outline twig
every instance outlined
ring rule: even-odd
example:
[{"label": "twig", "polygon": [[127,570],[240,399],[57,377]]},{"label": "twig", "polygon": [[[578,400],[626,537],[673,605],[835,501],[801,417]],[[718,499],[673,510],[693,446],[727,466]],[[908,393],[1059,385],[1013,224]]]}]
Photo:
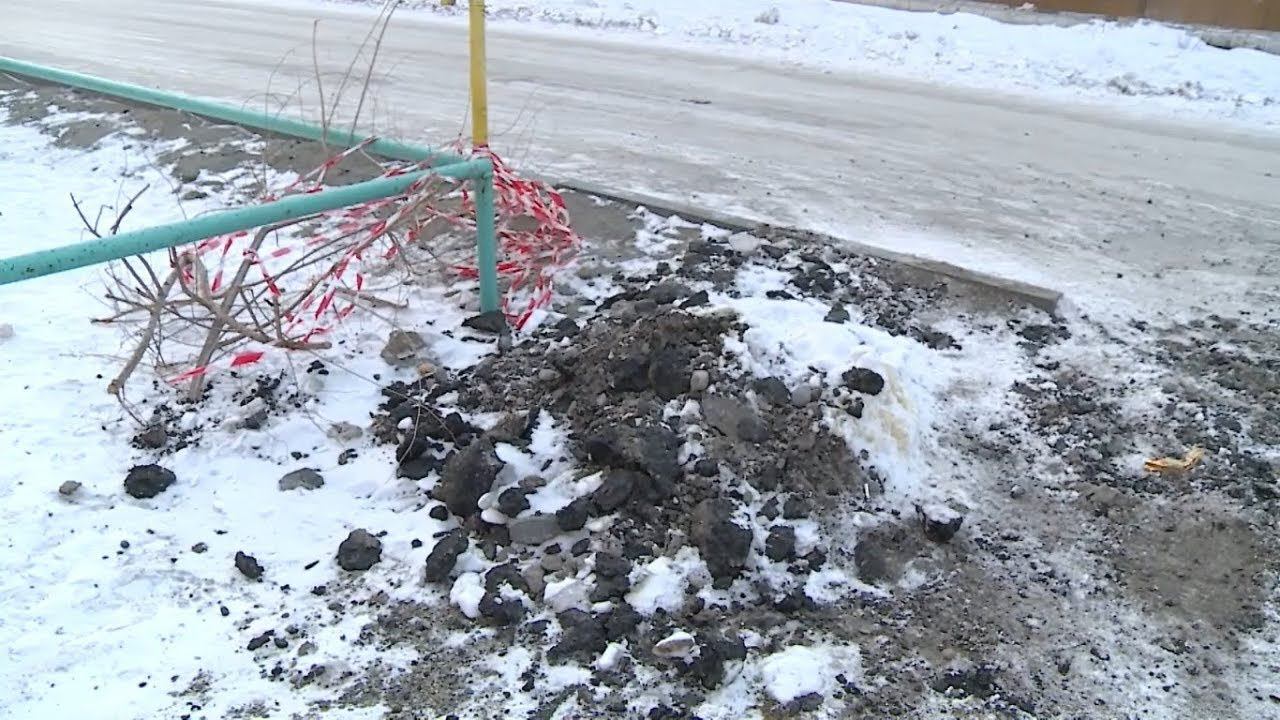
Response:
[{"label": "twig", "polygon": [[160,323],[160,317],[166,306],[165,301],[168,293],[179,278],[180,273],[175,269],[164,283],[151,307],[149,321],[143,331],[142,337],[134,351],[119,374],[108,384],[108,392],[118,398],[122,400],[122,392],[125,384],[143,358]]},{"label": "twig", "polygon": [[81,207],[73,193],[69,193],[73,205],[83,224],[87,230],[97,238],[101,238],[100,234],[97,230],[96,224],[90,222],[85,215]]},{"label": "twig", "polygon": [[[309,216],[285,221],[260,228],[256,233],[235,275],[227,287],[223,301],[216,311],[211,303],[206,303],[202,298],[195,298],[215,313],[215,320],[195,361],[195,367],[206,367],[210,361],[213,353],[217,347],[225,326],[233,324],[234,318],[229,314],[239,294],[239,289],[253,264],[258,252],[269,233],[309,220]],[[204,392],[205,384],[205,374],[199,374],[192,380],[188,390],[188,398],[192,401],[198,400]],[[244,335],[244,330],[236,329]]]},{"label": "twig", "polygon": [[368,67],[354,115],[352,119],[350,134],[354,136],[358,125],[358,121],[364,104],[387,29],[397,6],[396,4],[389,4],[385,19],[383,19]]},{"label": "twig", "polygon": [[149,189],[150,185],[148,183],[132,197],[118,215],[110,230],[110,235],[116,235],[124,219],[132,210],[136,201]]},{"label": "twig", "polygon": [[313,70],[315,74],[319,98],[322,132],[321,143],[326,155],[330,153],[328,143],[330,123],[326,110],[325,99],[318,55],[318,35],[319,19],[313,20],[312,47]]}]

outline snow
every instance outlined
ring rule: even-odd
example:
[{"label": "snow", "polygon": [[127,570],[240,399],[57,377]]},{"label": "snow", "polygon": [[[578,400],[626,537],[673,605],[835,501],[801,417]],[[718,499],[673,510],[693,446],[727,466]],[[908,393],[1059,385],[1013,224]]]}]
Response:
[{"label": "snow", "polygon": [[593,664],[594,668],[601,671],[607,672],[615,669],[627,654],[627,649],[625,643],[614,642],[609,644]]},{"label": "snow", "polygon": [[[0,646],[0,692],[7,717],[100,717],[105,706],[117,717],[177,717],[188,703],[177,694],[205,680],[218,691],[204,698],[203,710],[211,717],[225,717],[235,708],[262,702],[279,715],[304,714],[310,702],[326,696],[325,683],[283,694],[244,647],[251,636],[295,621],[319,647],[311,659],[319,665],[359,667],[377,660],[391,667],[409,663],[412,653],[354,646],[340,638],[357,636],[374,609],[334,614],[308,589],[340,581],[359,597],[384,592],[392,600],[411,597],[431,605],[445,598],[398,579],[419,569],[431,547],[411,548],[409,538],[430,538],[447,527],[421,511],[418,486],[394,479],[389,452],[357,440],[360,457],[342,466],[325,430],[335,422],[367,423],[367,410],[378,403],[378,348],[386,328],[354,321],[345,330],[345,348],[328,359],[331,375],[303,381],[286,357],[268,356],[262,368],[319,391],[300,411],[272,419],[259,431],[226,432],[220,422],[233,411],[226,395],[235,384],[230,378],[204,407],[188,412],[183,423],[203,429],[205,441],[161,460],[178,474],[177,484],[156,498],[138,501],[123,494],[122,480],[139,455],[128,444],[136,426],[104,388],[121,364],[121,334],[88,321],[106,312],[99,269],[85,269],[0,287],[0,319],[15,330],[0,346],[0,521],[8,530],[0,549]],[[89,150],[59,148],[37,127],[8,125],[0,109],[0,254],[5,256],[83,239],[68,192],[90,208],[118,203],[150,183],[125,222],[126,230],[150,226],[211,210],[233,201],[228,194],[182,204],[166,190],[172,180],[151,161],[162,147],[133,130],[110,134]],[[380,565],[360,575],[345,573],[333,562],[338,543],[355,527],[388,532]],[[326,479],[324,487],[305,493],[278,491],[279,477],[301,467],[316,467]],[[435,322],[457,324],[463,313],[445,298],[425,290],[421,305]],[[433,352],[461,363],[477,356],[474,346],[439,336]],[[255,556],[266,569],[262,583],[247,581],[232,565],[237,550]],[[56,488],[67,479],[84,484],[72,497],[59,496]],[[377,717],[377,708],[332,712],[333,717]],[[128,397],[139,404],[151,383],[141,379]],[[240,184],[233,174],[221,177],[233,193]],[[280,653],[270,643],[255,654]]]},{"label": "snow", "polygon": [[[752,60],[786,63],[987,90],[1097,102],[1174,115],[1221,118],[1265,126],[1280,124],[1280,57],[1249,49],[1224,50],[1212,47],[1186,30],[1152,22],[1091,22],[1065,27],[1049,24],[1007,24],[973,14],[910,12],[829,0],[703,0],[488,0],[489,13],[496,28],[520,24],[563,33],[610,37],[720,53]],[[442,15],[464,18],[465,7],[442,7],[434,0],[417,0],[407,5]],[[377,6],[382,0],[353,0]]]},{"label": "snow", "polygon": [[767,657],[759,664],[765,692],[778,703],[787,703],[810,694],[827,695],[837,687],[836,675],[844,674],[847,680],[855,681],[860,673],[860,656],[856,647],[828,647],[795,645]]},{"label": "snow", "polygon": [[709,578],[709,572],[695,549],[686,547],[677,552],[674,558],[660,557],[641,567],[633,569],[630,577],[632,588],[625,599],[642,616],[651,616],[661,610],[671,613],[679,611],[683,605],[685,592],[691,584],[704,584]]},{"label": "snow", "polygon": [[838,409],[827,409],[827,423],[853,447],[868,451],[874,464],[888,475],[892,493],[899,498],[918,497],[923,490],[920,479],[927,475],[927,459],[933,436],[930,428],[938,415],[941,392],[952,375],[945,356],[913,340],[853,322],[833,324],[823,320],[830,308],[812,300],[769,299],[759,294],[769,287],[760,281],[761,273],[747,273],[741,284],[745,296],[720,300],[739,312],[748,329],[739,338],[726,338],[726,352],[737,357],[745,370],[758,377],[778,376],[792,386],[809,380],[815,370],[822,374],[826,386],[840,386],[842,373],[855,366],[872,370],[884,377],[885,387],[877,396],[865,398],[865,409],[859,422]]},{"label": "snow", "polygon": [[485,590],[481,576],[475,572],[466,572],[458,576],[451,588],[449,597],[451,602],[458,606],[459,610],[468,618],[475,619],[480,616],[479,605],[484,595]]}]

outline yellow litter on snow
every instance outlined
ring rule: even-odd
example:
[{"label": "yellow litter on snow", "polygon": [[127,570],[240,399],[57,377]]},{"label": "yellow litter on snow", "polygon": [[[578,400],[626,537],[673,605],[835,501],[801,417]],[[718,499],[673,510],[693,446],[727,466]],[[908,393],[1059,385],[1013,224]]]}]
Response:
[{"label": "yellow litter on snow", "polygon": [[1198,447],[1193,447],[1181,458],[1167,457],[1145,460],[1144,469],[1148,472],[1163,474],[1181,474],[1191,470],[1201,463],[1205,455],[1205,451]]}]

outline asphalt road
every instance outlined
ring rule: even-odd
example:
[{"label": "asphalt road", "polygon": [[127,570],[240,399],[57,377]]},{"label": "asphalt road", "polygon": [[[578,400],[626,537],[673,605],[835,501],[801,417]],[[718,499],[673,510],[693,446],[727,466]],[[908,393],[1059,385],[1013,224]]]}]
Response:
[{"label": "asphalt road", "polygon": [[[698,207],[831,233],[845,239],[927,256],[1064,290],[1075,305],[1094,313],[1192,313],[1280,307],[1280,137],[1219,126],[1165,122],[1083,106],[1064,105],[867,76],[764,64],[575,32],[534,31],[518,25],[494,24],[489,39],[496,149],[530,170]],[[316,116],[319,107],[312,50],[313,20],[318,20],[318,62],[329,104],[373,17],[372,11],[320,3],[230,0],[6,0],[0,34],[0,54],[219,99]],[[434,142],[456,137],[466,123],[466,41],[461,23],[403,12],[386,35],[363,121],[377,132]],[[353,105],[359,90],[348,86],[343,96]]]}]

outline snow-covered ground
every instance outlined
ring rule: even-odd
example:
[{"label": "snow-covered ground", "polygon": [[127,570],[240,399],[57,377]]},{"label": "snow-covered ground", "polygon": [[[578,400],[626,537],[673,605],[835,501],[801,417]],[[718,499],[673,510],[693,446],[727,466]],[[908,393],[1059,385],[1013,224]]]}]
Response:
[{"label": "snow-covered ground", "polygon": [[[1220,50],[1185,30],[1153,22],[1093,22],[1065,27],[1049,24],[1010,25],[980,15],[910,12],[830,0],[486,0],[495,25],[526,23],[588,35],[610,35],[686,48],[711,49],[736,56],[939,83],[951,86],[1111,104],[1142,113],[1217,119],[1264,127],[1280,126],[1280,56],[1250,49]],[[406,0],[401,6],[452,16],[466,15],[464,4],[450,7],[433,0]],[[379,6],[382,0],[335,0]]]},{"label": "snow-covered ground", "polygon": [[[223,376],[205,403],[177,407],[164,385],[141,373],[126,398],[145,413],[164,400],[177,409],[167,426],[200,442],[161,453],[130,446],[137,427],[104,388],[122,361],[121,333],[86,321],[105,314],[101,270],[89,269],[0,288],[0,519],[7,531],[0,549],[0,717],[414,717],[438,711],[630,716],[652,710],[721,719],[821,712],[944,718],[1021,712],[1046,718],[1107,710],[1146,717],[1262,717],[1274,707],[1274,525],[1262,521],[1277,507],[1277,368],[1259,361],[1280,351],[1273,326],[1212,318],[1195,324],[1101,326],[1009,305],[972,289],[905,277],[820,238],[740,234],[595,199],[597,236],[556,303],[585,309],[587,321],[521,339],[509,353],[459,326],[475,290],[442,282],[402,288],[392,299],[413,303],[397,322],[420,329],[438,366],[467,374],[468,387],[414,400],[497,437],[502,409],[537,409],[528,439],[493,442],[502,466],[466,521],[441,504],[442,471],[405,478],[394,444],[428,423],[410,413],[393,422],[386,384],[418,376],[379,357],[389,327],[378,313],[356,316],[322,356],[271,356],[256,371],[284,374],[269,422],[244,426],[253,379]],[[169,137],[148,135],[117,114],[54,111],[37,125],[0,117],[0,255],[28,251],[84,236],[67,193],[107,215],[148,183],[124,227],[139,228],[241,201],[258,168],[250,139],[232,170],[183,176],[156,158],[191,149],[197,123],[169,116]],[[678,493],[664,502],[602,514],[523,549],[513,538],[576,501],[597,502],[609,472],[650,458],[607,461],[582,450],[592,426],[678,428]],[[177,472],[175,485],[149,500],[127,496],[121,483],[132,465],[158,461]],[[1196,445],[1211,451],[1197,474],[1166,478],[1143,474],[1142,459]],[[357,528],[380,537],[380,561],[363,573],[339,569],[334,551]],[[742,576],[712,579],[712,561],[726,537],[741,538]],[[604,642],[602,620],[630,608],[644,628]],[[629,570],[605,600],[590,596],[624,549]],[[450,536],[464,542],[436,582],[422,577]],[[321,488],[281,490],[282,474],[315,467]],[[654,366],[674,350],[675,398],[654,395],[670,378]],[[929,522],[964,516],[959,535],[946,544]],[[514,629],[496,618],[495,601],[521,607]],[[647,345],[638,389],[625,356]],[[265,568],[258,582],[236,566],[241,551]],[[87,142],[77,135],[104,125],[124,128]],[[338,422],[369,429],[357,438],[331,432]],[[507,490],[529,504],[502,509]],[[544,658],[568,645],[571,663]]]}]

